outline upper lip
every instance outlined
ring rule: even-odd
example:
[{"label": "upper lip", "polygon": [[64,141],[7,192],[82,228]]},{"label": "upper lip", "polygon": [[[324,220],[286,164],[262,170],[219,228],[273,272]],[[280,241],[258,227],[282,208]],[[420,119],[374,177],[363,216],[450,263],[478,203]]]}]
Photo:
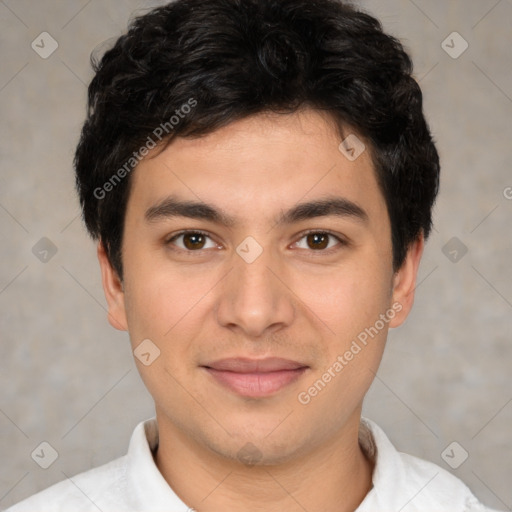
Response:
[{"label": "upper lip", "polygon": [[293,370],[308,367],[305,364],[292,360],[274,357],[271,357],[263,359],[254,359],[239,357],[235,358],[228,358],[219,360],[203,365],[205,367],[220,371],[229,371],[239,373],[266,373],[285,370]]}]

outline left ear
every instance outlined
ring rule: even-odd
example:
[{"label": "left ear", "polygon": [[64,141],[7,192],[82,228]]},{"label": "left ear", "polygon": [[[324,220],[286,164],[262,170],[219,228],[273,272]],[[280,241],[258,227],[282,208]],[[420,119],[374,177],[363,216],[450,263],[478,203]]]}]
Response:
[{"label": "left ear", "polygon": [[401,267],[395,274],[393,280],[393,286],[392,303],[401,305],[401,308],[394,308],[397,313],[393,319],[389,322],[389,327],[398,327],[404,322],[413,306],[417,274],[424,247],[424,236],[422,232],[418,238],[409,246],[405,259]]}]

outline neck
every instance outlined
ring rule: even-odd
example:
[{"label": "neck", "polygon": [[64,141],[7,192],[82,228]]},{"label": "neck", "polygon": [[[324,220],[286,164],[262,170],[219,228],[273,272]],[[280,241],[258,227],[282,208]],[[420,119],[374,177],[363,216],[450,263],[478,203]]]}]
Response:
[{"label": "neck", "polygon": [[263,511],[268,512],[280,511],[299,512],[318,510],[329,512],[354,512],[372,487],[373,463],[366,458],[358,443],[359,415],[353,419],[339,435],[315,449],[281,464],[245,466],[235,459],[224,457],[196,441],[172,424],[157,415],[159,430],[159,446],[155,458],[156,465],[168,483],[183,502],[199,512],[211,512],[222,510],[227,512],[242,510],[249,512]]}]

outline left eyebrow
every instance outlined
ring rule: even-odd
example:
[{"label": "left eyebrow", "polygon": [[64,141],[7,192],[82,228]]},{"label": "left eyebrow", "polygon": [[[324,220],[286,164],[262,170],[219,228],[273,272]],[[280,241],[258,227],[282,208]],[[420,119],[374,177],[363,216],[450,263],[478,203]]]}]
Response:
[{"label": "left eyebrow", "polygon": [[[195,219],[205,220],[231,228],[237,226],[237,220],[222,210],[204,202],[181,200],[174,196],[169,196],[157,204],[147,209],[145,213],[145,220],[150,223],[175,217],[185,217]],[[336,216],[366,223],[370,220],[367,212],[357,204],[343,197],[329,197],[299,204],[286,211],[281,213],[277,221],[277,225],[290,224],[313,218],[329,216]]]}]

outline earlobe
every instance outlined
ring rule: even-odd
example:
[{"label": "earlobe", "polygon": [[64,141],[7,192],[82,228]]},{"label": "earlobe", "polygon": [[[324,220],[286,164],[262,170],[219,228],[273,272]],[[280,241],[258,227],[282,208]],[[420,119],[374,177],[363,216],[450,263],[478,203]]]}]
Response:
[{"label": "earlobe", "polygon": [[413,306],[417,275],[420,262],[424,248],[424,238],[423,233],[409,246],[406,257],[401,267],[394,275],[392,300],[392,304],[400,305],[399,311],[389,323],[389,327],[397,327],[403,323],[407,317]]},{"label": "earlobe", "polygon": [[113,268],[109,260],[102,242],[100,241],[97,248],[97,254],[101,270],[103,288],[108,308],[108,322],[115,328],[124,331],[128,330],[126,318],[123,284],[117,273]]}]

